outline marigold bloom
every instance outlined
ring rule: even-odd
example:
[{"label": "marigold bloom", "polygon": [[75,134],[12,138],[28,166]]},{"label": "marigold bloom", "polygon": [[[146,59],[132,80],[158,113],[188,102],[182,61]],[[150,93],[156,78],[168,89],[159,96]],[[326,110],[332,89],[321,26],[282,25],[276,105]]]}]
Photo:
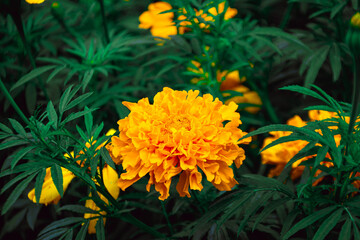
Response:
[{"label": "marigold bloom", "polygon": [[[235,102],[236,104],[247,103],[251,104],[262,105],[262,102],[260,97],[256,91],[252,91],[248,88],[242,85],[241,85],[229,90],[231,90],[236,91],[243,94],[242,96],[235,96],[225,101],[225,104],[229,104],[231,102]],[[255,114],[262,108],[255,106],[248,106],[250,107],[245,107],[244,110],[250,113]]]},{"label": "marigold bloom", "polygon": [[32,4],[40,4],[44,2],[46,0],[26,0],[27,3]]},{"label": "marigold bloom", "polygon": [[[103,175],[103,181],[106,188],[113,198],[116,199],[118,198],[120,191],[119,187],[117,185],[118,177],[118,173],[112,168],[107,165],[105,165],[102,171]],[[96,228],[97,221],[100,219],[91,219],[88,228],[88,234],[92,234],[96,233]],[[90,199],[88,199],[87,201],[86,199],[85,207],[89,208],[96,211],[100,211],[100,208],[96,205],[94,201]],[[85,213],[84,216],[85,219],[90,218],[96,217],[102,215],[106,215],[106,211],[102,211],[98,214],[90,213]],[[108,202],[107,198],[102,195],[103,194],[98,193],[101,199],[108,204]],[[107,218],[103,218],[104,223],[105,225],[106,219]]]},{"label": "marigold bloom", "polygon": [[212,95],[206,94],[200,97],[198,91],[175,91],[169,88],[165,87],[162,92],[157,93],[154,99],[154,103],[150,104],[148,98],[141,99],[138,103],[122,102],[131,111],[127,118],[118,121],[120,135],[112,137],[111,144],[108,149],[115,162],[121,163],[126,172],[121,175],[117,185],[124,190],[149,173],[150,178],[146,187],[149,192],[151,185],[155,185],[155,190],[160,193],[160,201],[168,198],[170,185],[173,177],[180,174],[179,181],[176,188],[180,195],[190,197],[188,189],[202,190],[202,175],[199,171],[200,168],[208,180],[218,189],[229,191],[237,183],[232,170],[229,166],[234,162],[238,168],[245,158],[244,150],[237,145],[241,143],[248,143],[251,139],[237,140],[246,134],[238,128],[240,122],[240,114],[236,112],[237,106],[234,102],[227,106],[217,99],[213,99]]},{"label": "marigold bloom", "polygon": [[[51,169],[50,167],[46,169],[46,174],[45,176],[39,201],[38,203],[47,205],[50,204],[57,204],[61,198],[51,176]],[[65,191],[72,180],[75,176],[73,173],[66,169],[61,167],[61,169],[63,177],[63,189],[64,193]],[[37,203],[36,200],[35,193],[35,189],[32,189],[28,194],[28,198],[35,203]]]}]

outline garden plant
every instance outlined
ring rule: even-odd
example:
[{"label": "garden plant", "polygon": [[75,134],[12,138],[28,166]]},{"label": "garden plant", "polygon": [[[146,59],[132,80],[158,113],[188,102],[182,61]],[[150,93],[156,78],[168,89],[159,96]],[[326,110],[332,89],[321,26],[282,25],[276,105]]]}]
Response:
[{"label": "garden plant", "polygon": [[0,0],[0,137],[1,163],[0,176],[1,222],[0,239],[170,239],[360,239],[360,5],[359,0],[159,0]]}]

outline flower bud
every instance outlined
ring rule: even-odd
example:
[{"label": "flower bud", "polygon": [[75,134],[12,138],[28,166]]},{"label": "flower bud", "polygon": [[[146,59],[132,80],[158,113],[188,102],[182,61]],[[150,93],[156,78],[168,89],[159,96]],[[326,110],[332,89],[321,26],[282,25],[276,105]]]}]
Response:
[{"label": "flower bud", "polygon": [[355,56],[359,56],[360,54],[360,13],[358,12],[351,18],[350,22],[350,26],[346,36],[346,42],[348,45],[350,49],[354,54]]}]

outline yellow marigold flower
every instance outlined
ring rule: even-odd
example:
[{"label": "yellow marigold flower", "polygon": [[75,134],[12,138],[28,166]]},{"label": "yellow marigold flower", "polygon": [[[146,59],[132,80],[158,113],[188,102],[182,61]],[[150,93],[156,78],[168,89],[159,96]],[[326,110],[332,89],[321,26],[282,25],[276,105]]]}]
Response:
[{"label": "yellow marigold flower", "polygon": [[[113,198],[116,199],[118,198],[120,191],[119,187],[117,185],[118,177],[118,173],[112,168],[107,165],[103,168],[102,174],[103,172],[103,181],[106,188]],[[88,228],[88,234],[92,234],[96,233],[96,228],[97,221],[100,219],[91,219]],[[87,201],[86,199],[85,207],[89,208],[96,211],[99,211],[100,209],[95,203],[93,200],[89,199]],[[90,218],[96,217],[102,215],[106,215],[106,211],[102,211],[98,214],[90,213],[85,213],[84,216],[85,219]],[[108,204],[108,199],[99,193],[98,193],[101,199]],[[107,218],[103,218],[104,223],[105,225],[106,219]]]},{"label": "yellow marigold flower", "polygon": [[[46,173],[43,184],[39,202],[38,203],[47,205],[50,204],[57,204],[61,198],[51,176],[51,172],[50,167],[46,169]],[[63,178],[63,189],[64,193],[65,191],[72,180],[75,176],[73,173],[66,169],[61,167]],[[28,194],[28,198],[35,203],[37,203],[36,200],[35,193],[35,189],[32,189]]]},{"label": "yellow marigold flower", "polygon": [[358,12],[351,18],[351,22],[350,20],[352,26],[355,27],[360,28],[360,13]]},{"label": "yellow marigold flower", "polygon": [[26,0],[27,3],[32,4],[40,4],[44,2],[46,0]]},{"label": "yellow marigold flower", "polygon": [[[264,164],[270,164],[277,166],[269,171],[268,177],[272,177],[280,175],[285,166],[291,158],[295,156],[302,148],[306,146],[307,142],[302,140],[298,140],[296,141],[286,142],[274,146],[261,152],[262,162]],[[292,132],[282,131],[275,131],[270,133],[272,137],[265,138],[263,146],[265,146],[278,139],[281,137],[290,135]],[[294,179],[298,178],[302,173],[304,169],[304,166],[298,166],[302,162],[308,158],[303,158],[293,163],[292,167],[291,178]],[[306,122],[301,119],[298,114],[287,121],[287,124],[292,126],[301,127],[305,126]]]},{"label": "yellow marigold flower", "polygon": [[173,177],[180,174],[179,181],[176,188],[180,195],[190,197],[188,189],[202,190],[202,175],[199,171],[200,168],[208,180],[218,189],[228,191],[237,183],[232,170],[229,166],[234,162],[239,168],[245,158],[244,150],[237,145],[241,143],[249,143],[250,139],[237,141],[246,134],[238,128],[240,122],[240,114],[236,112],[237,106],[234,102],[227,106],[217,99],[213,99],[212,95],[206,94],[200,97],[198,91],[175,91],[169,88],[165,87],[162,92],[157,93],[154,98],[154,103],[150,104],[148,98],[141,99],[138,103],[122,102],[131,111],[127,118],[118,121],[120,135],[112,137],[111,147],[106,146],[115,162],[121,163],[126,172],[121,175],[117,185],[124,190],[149,173],[150,178],[146,187],[149,192],[151,185],[155,185],[155,190],[160,193],[160,201],[168,198],[170,185]]},{"label": "yellow marigold flower", "polygon": [[173,24],[174,13],[171,12],[162,14],[162,12],[172,9],[171,4],[164,2],[155,2],[148,5],[148,11],[146,11],[140,15],[139,19],[140,23],[139,28],[148,29],[150,28],[151,33],[154,37],[169,38],[170,35],[177,35],[177,29],[174,22]]},{"label": "yellow marigold flower", "polygon": [[[235,102],[236,104],[247,103],[251,104],[262,105],[262,102],[260,97],[256,91],[250,91],[250,89],[242,85],[241,85],[231,89],[229,90],[231,90],[239,92],[243,94],[242,96],[235,96],[225,101],[225,104],[229,104],[231,102]],[[250,113],[255,114],[261,109],[260,107],[252,106],[248,107],[245,107],[244,110]]]},{"label": "yellow marigold flower", "polygon": [[[223,13],[224,11],[225,6],[225,2],[223,2],[218,5],[218,8],[214,7],[209,9],[208,12],[212,14],[214,16],[216,16]],[[224,19],[227,20],[234,17],[237,13],[238,12],[237,9],[232,8],[228,7],[224,15]]]}]

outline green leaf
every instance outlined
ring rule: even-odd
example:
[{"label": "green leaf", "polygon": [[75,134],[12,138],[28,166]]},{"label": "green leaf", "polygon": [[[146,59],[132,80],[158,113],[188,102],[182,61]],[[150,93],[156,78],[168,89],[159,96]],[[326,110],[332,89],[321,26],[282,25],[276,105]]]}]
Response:
[{"label": "green leaf", "polygon": [[94,69],[93,69],[86,71],[84,74],[84,76],[82,80],[82,90],[84,93],[85,89],[92,78],[94,74]]},{"label": "green leaf", "polygon": [[65,111],[66,111],[74,107],[79,104],[85,100],[94,93],[90,92],[79,96],[79,97],[76,98],[72,101],[65,107]]},{"label": "green leaf", "polygon": [[67,105],[70,100],[71,99],[69,99],[72,88],[72,86],[69,86],[65,91],[61,97],[60,99],[59,106],[59,111],[61,115],[64,112]]},{"label": "green leaf", "polygon": [[120,119],[125,119],[123,118],[127,117],[130,112],[130,110],[122,104],[123,103],[117,100],[115,102],[115,108],[118,114]]},{"label": "green leaf", "polygon": [[[89,112],[84,115],[85,125],[87,132],[88,136],[91,136],[91,132],[93,127],[93,117],[91,113],[92,112]],[[87,107],[85,107],[85,111],[89,110],[89,108]]]},{"label": "green leaf", "polygon": [[1,214],[4,215],[10,208],[15,202],[19,197],[26,187],[28,187],[29,184],[35,176],[35,174],[33,174],[17,185],[17,186],[10,195],[5,202],[2,208]]},{"label": "green leaf", "polygon": [[329,51],[330,47],[331,46],[328,45],[324,46],[315,51],[312,55],[310,66],[307,72],[305,79],[304,85],[305,87],[309,87],[315,80],[321,67],[325,61]]},{"label": "green leaf", "polygon": [[5,125],[1,123],[0,124],[0,129],[6,133],[11,134],[13,133],[12,130]]},{"label": "green leaf", "polygon": [[339,3],[336,6],[331,9],[331,11],[330,18],[332,19],[346,6],[348,1],[343,1]]},{"label": "green leaf", "polygon": [[338,240],[350,240],[352,235],[351,232],[351,218],[349,218],[351,217],[347,218],[341,229]]},{"label": "green leaf", "polygon": [[17,88],[33,79],[50,70],[57,67],[56,65],[51,65],[49,66],[45,66],[37,68],[33,70],[19,79],[19,81],[15,83],[13,87],[12,87],[10,91],[12,91]]},{"label": "green leaf", "polygon": [[47,226],[42,230],[40,231],[39,236],[40,236],[52,231],[53,230],[58,229],[58,228],[73,224],[82,222],[84,219],[81,217],[70,217],[62,219],[53,222]]},{"label": "green leaf", "polygon": [[23,136],[27,135],[26,134],[26,132],[20,123],[14,119],[9,118],[9,120],[12,126],[16,132]]},{"label": "green leaf", "polygon": [[72,121],[83,116],[88,113],[97,110],[95,109],[87,109],[89,110],[85,110],[80,112],[72,113],[67,117],[66,116],[65,120],[63,120],[62,124],[64,124],[68,122]]},{"label": "green leaf", "polygon": [[25,97],[27,109],[29,113],[33,114],[33,112],[34,112],[37,100],[37,93],[36,88],[34,84],[28,84],[25,89]]},{"label": "green leaf", "polygon": [[63,176],[62,171],[60,166],[56,164],[54,164],[51,168],[51,176],[53,180],[55,186],[59,193],[62,198],[63,196]]},{"label": "green leaf", "polygon": [[110,156],[109,153],[105,147],[103,147],[103,149],[102,147],[100,151],[101,155],[101,156],[109,166],[115,170],[116,170],[116,167],[114,162]]},{"label": "green leaf", "polygon": [[329,233],[337,224],[341,217],[343,212],[343,208],[339,208],[339,209],[333,212],[334,213],[330,216],[326,218],[317,231],[313,238],[315,240],[320,240],[325,239],[325,238]]},{"label": "green leaf", "polygon": [[[281,231],[281,236],[282,236],[289,230],[296,218],[299,214],[299,209],[295,208],[290,212],[289,212],[284,221]],[[283,239],[282,237],[281,239]]]},{"label": "green leaf", "polygon": [[103,222],[103,218],[101,215],[97,222],[95,227],[96,231],[96,234],[97,240],[103,240],[107,239],[105,237],[105,230]]},{"label": "green leaf", "polygon": [[76,240],[84,240],[86,236],[88,227],[90,222],[90,220],[87,220],[82,226],[77,235],[75,239]]},{"label": "green leaf", "polygon": [[354,10],[359,11],[359,6],[358,3],[359,5],[359,0],[352,0],[352,5]]},{"label": "green leaf", "polygon": [[35,228],[35,224],[37,219],[38,219],[38,215],[41,209],[42,205],[38,204],[40,205],[31,204],[28,208],[27,214],[26,215],[26,219],[29,226],[34,232]]},{"label": "green leaf", "polygon": [[313,97],[322,101],[325,103],[330,104],[330,102],[326,100],[326,99],[316,92],[312,90],[302,86],[294,85],[290,85],[292,86],[286,86],[278,89],[283,90],[287,90],[300,93],[304,95],[307,95]]},{"label": "green leaf", "polygon": [[283,32],[281,29],[273,27],[258,27],[251,32],[251,34],[262,35],[277,37],[283,38],[284,39],[299,46],[304,49],[308,51],[311,51],[307,46],[294,36],[290,34]]},{"label": "green leaf", "polygon": [[56,112],[52,102],[50,100],[47,106],[47,114],[49,121],[53,123],[52,126],[53,124],[54,129],[57,129],[58,123],[58,116]]},{"label": "green leaf", "polygon": [[46,81],[46,83],[50,82],[53,78],[63,70],[67,68],[66,67],[64,64],[64,66],[56,67],[58,68],[54,69],[55,70],[51,72],[53,73],[51,73]]},{"label": "green leaf", "polygon": [[257,217],[255,222],[254,223],[252,230],[253,231],[255,230],[258,224],[268,216],[269,216],[269,214],[278,208],[282,206],[287,202],[291,200],[291,199],[287,197],[282,197],[284,198],[277,199],[270,202],[264,208]]},{"label": "green leaf", "polygon": [[305,228],[311,225],[317,221],[323,218],[328,215],[332,212],[338,207],[336,206],[332,206],[325,208],[315,212],[312,214],[304,218],[296,224],[287,232],[283,238],[283,239],[287,239],[294,234],[300,230]]},{"label": "green leaf", "polygon": [[330,63],[332,69],[333,75],[333,81],[335,82],[339,78],[341,70],[341,61],[340,50],[337,44],[335,43],[333,43],[332,47],[329,53],[329,57]]},{"label": "green leaf", "polygon": [[35,173],[38,170],[36,169],[34,170],[30,170],[26,172],[22,172],[24,173],[18,175],[14,178],[8,181],[2,188],[0,194],[2,194],[8,189],[16,183],[21,180],[30,175]]},{"label": "green leaf", "polygon": [[14,168],[19,161],[29,152],[35,148],[37,147],[35,146],[28,146],[30,147],[23,148],[16,153],[13,157],[11,161],[11,169],[15,169]]},{"label": "green leaf", "polygon": [[60,228],[56,229],[52,230],[54,231],[48,232],[42,235],[37,237],[37,240],[44,240],[59,239],[58,237],[66,233],[67,231],[68,233],[68,228]]},{"label": "green leaf", "polygon": [[40,201],[41,194],[44,181],[46,174],[46,168],[43,168],[39,174],[37,176],[35,184],[35,198],[37,203],[41,202]]},{"label": "green leaf", "polygon": [[82,214],[88,213],[97,214],[100,212],[94,210],[81,205],[65,205],[56,210],[59,212],[62,211],[69,211]]},{"label": "green leaf", "polygon": [[323,161],[325,157],[328,152],[329,148],[329,146],[324,146],[320,148],[317,154],[315,159],[314,168],[315,168],[321,164],[319,163]]}]

